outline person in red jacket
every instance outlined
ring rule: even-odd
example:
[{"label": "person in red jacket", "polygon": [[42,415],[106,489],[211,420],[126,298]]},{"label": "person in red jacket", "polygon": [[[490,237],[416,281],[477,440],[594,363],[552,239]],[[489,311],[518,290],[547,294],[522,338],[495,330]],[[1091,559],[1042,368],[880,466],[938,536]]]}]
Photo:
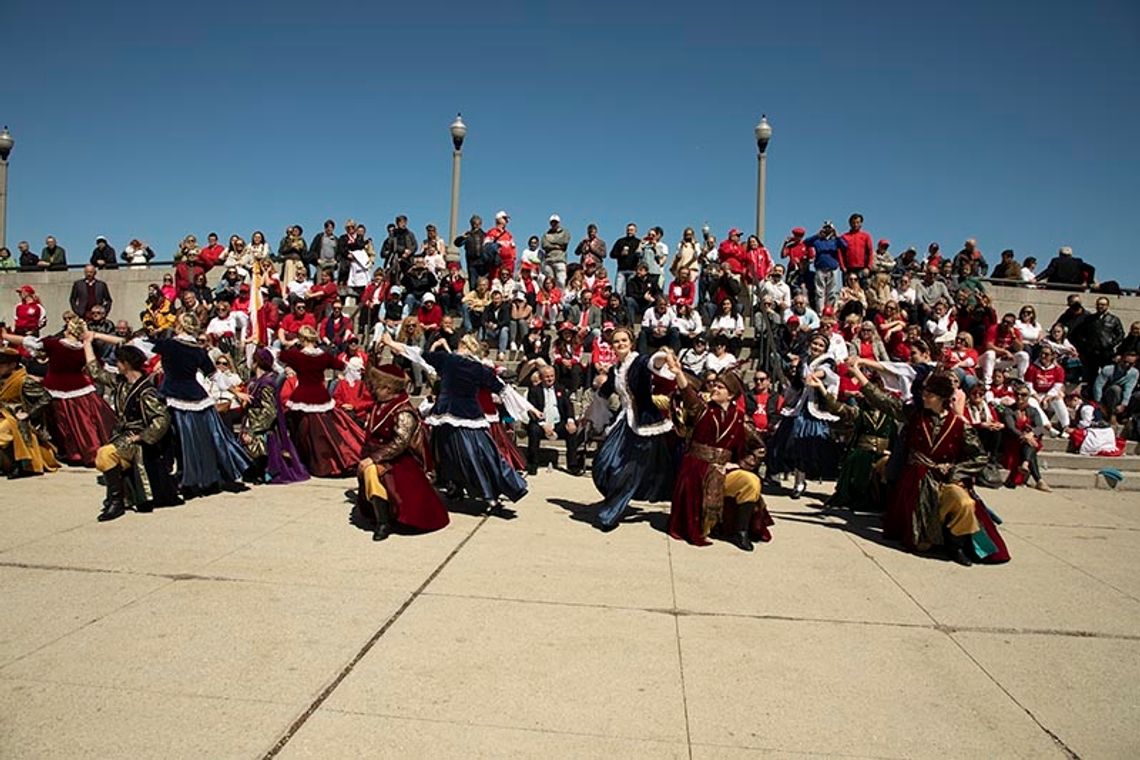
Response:
[{"label": "person in red jacket", "polygon": [[840,255],[842,267],[846,272],[855,272],[859,277],[861,281],[865,281],[873,267],[874,251],[874,243],[871,235],[862,228],[864,220],[862,214],[856,213],[849,217],[849,230],[840,237],[847,243],[846,251],[840,249]]},{"label": "person in red jacket", "polygon": [[34,288],[30,285],[23,285],[15,290],[20,300],[15,308],[13,328],[16,334],[38,336],[40,331],[47,323],[47,314]]},{"label": "person in red jacket", "polygon": [[682,304],[693,306],[695,299],[695,284],[691,280],[692,275],[691,270],[687,268],[678,270],[677,277],[670,286],[668,292],[668,298],[670,305],[676,307]]},{"label": "person in red jacket", "polygon": [[375,403],[373,398],[366,384],[362,378],[365,365],[363,359],[358,356],[353,356],[347,360],[340,379],[333,390],[333,400],[338,409],[342,409],[362,424]]},{"label": "person in red jacket", "polygon": [[442,322],[443,314],[442,308],[437,304],[435,294],[429,291],[424,296],[419,306],[413,314],[418,320],[420,325],[426,332],[433,329],[437,329]]},{"label": "person in red jacket", "polygon": [[197,261],[199,267],[204,273],[208,273],[212,268],[220,263],[226,252],[225,248],[219,244],[217,233],[211,232],[208,236],[208,245],[200,250]]},{"label": "person in red jacket", "polygon": [[497,266],[493,266],[489,277],[493,280],[498,277],[500,269],[505,269],[513,276],[517,255],[517,247],[512,234],[507,228],[510,218],[507,212],[500,210],[495,217],[495,227],[486,234],[484,241],[484,245],[488,242],[498,243],[500,260]]},{"label": "person in red jacket", "polygon": [[718,257],[721,267],[738,277],[744,275],[748,268],[748,254],[741,240],[743,234],[738,228],[733,228],[729,232],[726,240],[722,242],[718,248]]}]

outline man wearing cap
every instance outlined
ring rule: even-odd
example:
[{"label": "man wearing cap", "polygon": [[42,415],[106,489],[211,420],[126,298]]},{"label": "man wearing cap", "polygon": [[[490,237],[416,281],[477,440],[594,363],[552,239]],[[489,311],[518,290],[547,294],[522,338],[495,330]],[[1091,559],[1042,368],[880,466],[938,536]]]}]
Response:
[{"label": "man wearing cap", "polygon": [[74,283],[69,298],[69,304],[73,313],[85,319],[91,308],[97,305],[104,306],[104,314],[109,314],[113,301],[107,284],[103,281],[96,279],[97,270],[95,265],[89,264],[84,267],[84,277]]},{"label": "man wearing cap", "polygon": [[95,240],[95,245],[90,258],[90,263],[100,269],[108,268],[113,269],[117,268],[116,252],[108,243],[106,237],[102,236],[98,236]]},{"label": "man wearing cap", "polygon": [[367,369],[364,377],[375,403],[368,416],[364,428],[367,437],[362,448],[362,458],[357,469],[358,487],[356,498],[358,508],[371,511],[375,519],[373,541],[388,539],[396,523],[424,533],[446,527],[449,521],[447,510],[425,474],[427,443],[420,417],[410,402],[407,392],[408,377],[401,368],[393,364],[385,364]]},{"label": "man wearing cap", "polygon": [[499,258],[499,263],[491,268],[490,275],[492,279],[497,278],[502,270],[506,270],[513,277],[517,256],[517,249],[513,234],[507,229],[511,218],[505,210],[499,210],[495,216],[495,227],[486,234],[485,242],[493,242],[498,246]]},{"label": "man wearing cap", "polygon": [[59,468],[54,449],[44,426],[44,416],[49,409],[50,397],[39,378],[28,374],[21,362],[19,353],[13,348],[0,346],[0,473],[10,478],[24,477],[53,471]]},{"label": "man wearing cap", "polygon": [[542,419],[530,419],[527,426],[527,470],[530,475],[537,475],[540,440],[566,440],[566,463],[568,472],[572,475],[582,475],[583,469],[578,452],[578,430],[569,393],[563,386],[556,383],[556,372],[554,366],[544,365],[538,369],[540,381],[537,385],[530,386],[527,392],[527,401],[542,413]]},{"label": "man wearing cap", "polygon": [[817,311],[822,311],[824,306],[836,306],[839,296],[844,259],[847,243],[843,238],[837,237],[834,225],[829,221],[825,221],[817,234],[805,239],[804,244],[810,251],[809,256],[813,257],[815,269],[815,305]]},{"label": "man wearing cap", "polygon": [[[749,448],[749,436],[755,437],[755,431],[748,431],[747,418],[737,401],[744,393],[743,383],[732,370],[723,371],[705,385],[707,400],[697,393],[677,358],[670,355],[666,362],[675,376],[687,429],[691,431],[676,479],[669,519],[669,535],[698,546],[709,546],[709,536],[722,522],[738,548],[745,551],[753,551],[752,535],[754,530],[762,540],[768,540],[767,528],[772,522],[761,500],[761,486],[759,476],[739,466]],[[737,507],[731,514],[725,511],[725,500],[733,500]],[[754,513],[759,513],[759,521],[754,520]]]},{"label": "man wearing cap", "polygon": [[40,270],[50,270],[55,271],[66,270],[67,266],[66,250],[61,246],[59,246],[56,240],[53,236],[48,236],[45,240],[45,245],[41,252],[39,261],[37,265]]},{"label": "man wearing cap", "polygon": [[804,242],[806,232],[805,228],[797,226],[792,229],[790,235],[783,240],[780,257],[788,259],[787,270],[787,278],[790,285],[814,287],[810,277],[810,253]]},{"label": "man wearing cap", "polygon": [[567,276],[567,253],[570,242],[570,234],[561,224],[561,220],[559,214],[552,214],[549,219],[549,228],[543,235],[540,241],[540,247],[545,253],[545,268],[548,272],[553,274],[559,287],[565,287]]}]

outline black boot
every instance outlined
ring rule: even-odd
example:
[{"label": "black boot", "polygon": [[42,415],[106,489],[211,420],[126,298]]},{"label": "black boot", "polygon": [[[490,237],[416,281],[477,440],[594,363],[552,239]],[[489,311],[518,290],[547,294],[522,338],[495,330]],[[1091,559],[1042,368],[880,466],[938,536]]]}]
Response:
[{"label": "black boot", "polygon": [[103,473],[106,487],[106,496],[103,509],[96,520],[102,522],[110,521],[122,516],[125,512],[123,471],[120,467],[116,466]]},{"label": "black boot", "polygon": [[390,505],[388,501],[374,496],[370,501],[376,518],[376,525],[373,534],[373,541],[383,541],[391,534],[392,530],[391,524],[392,520]]},{"label": "black boot", "polygon": [[751,520],[756,506],[754,502],[738,504],[737,512],[736,533],[733,539],[733,543],[739,548],[744,551],[751,552],[754,548],[750,535]]},{"label": "black boot", "polygon": [[955,536],[946,530],[945,537],[947,554],[950,559],[956,563],[963,566],[972,566],[973,562],[968,544],[970,540],[968,536]]}]

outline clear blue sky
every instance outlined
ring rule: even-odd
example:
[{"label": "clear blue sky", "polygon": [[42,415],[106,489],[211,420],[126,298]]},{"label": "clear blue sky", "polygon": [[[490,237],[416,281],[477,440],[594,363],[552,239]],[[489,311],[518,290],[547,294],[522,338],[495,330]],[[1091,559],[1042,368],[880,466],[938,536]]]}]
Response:
[{"label": "clear blue sky", "polygon": [[185,233],[265,231],[274,244],[286,224],[297,221],[311,234],[326,216],[362,220],[378,238],[393,215],[406,211],[418,236],[428,221],[447,231],[450,171],[449,122],[461,110],[470,130],[465,150],[461,217],[510,210],[516,236],[542,232],[549,212],[558,211],[577,239],[592,220],[612,243],[627,220],[664,227],[671,247],[684,226],[709,221],[720,238],[729,227],[753,225],[756,162],[752,125],[766,111],[775,131],[769,153],[768,244],[777,245],[789,228],[864,212],[870,233],[891,238],[894,250],[938,240],[948,252],[974,236],[992,262],[1005,246],[1046,260],[1064,243],[1128,287],[1140,283],[1130,243],[1139,213],[1140,7],[1135,1],[1075,3],[958,2],[951,5],[905,2],[676,3],[640,2],[341,4],[333,2],[49,3],[8,0],[4,12],[5,37],[0,115],[18,140],[10,165],[9,246],[26,237],[37,250],[52,232],[75,258],[89,254],[95,234],[106,234],[116,248],[138,235],[166,259]]}]

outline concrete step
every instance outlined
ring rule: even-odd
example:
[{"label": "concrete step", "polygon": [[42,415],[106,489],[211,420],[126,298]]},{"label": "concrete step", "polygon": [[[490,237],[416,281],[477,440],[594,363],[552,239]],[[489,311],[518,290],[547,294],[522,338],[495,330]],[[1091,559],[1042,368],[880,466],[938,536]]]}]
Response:
[{"label": "concrete step", "polygon": [[1119,457],[1086,456],[1078,454],[1050,452],[1042,452],[1038,455],[1040,460],[1050,471],[1056,470],[1089,471],[1095,472],[1110,467],[1126,473],[1136,473],[1140,479],[1140,457],[1133,455],[1127,455]]},{"label": "concrete step", "polygon": [[[1053,489],[1110,489],[1103,477],[1096,474],[1096,470],[1086,469],[1050,469],[1044,473],[1045,480]],[[1130,473],[1125,473],[1124,479],[1117,484],[1115,491],[1140,491],[1140,473]]]}]

